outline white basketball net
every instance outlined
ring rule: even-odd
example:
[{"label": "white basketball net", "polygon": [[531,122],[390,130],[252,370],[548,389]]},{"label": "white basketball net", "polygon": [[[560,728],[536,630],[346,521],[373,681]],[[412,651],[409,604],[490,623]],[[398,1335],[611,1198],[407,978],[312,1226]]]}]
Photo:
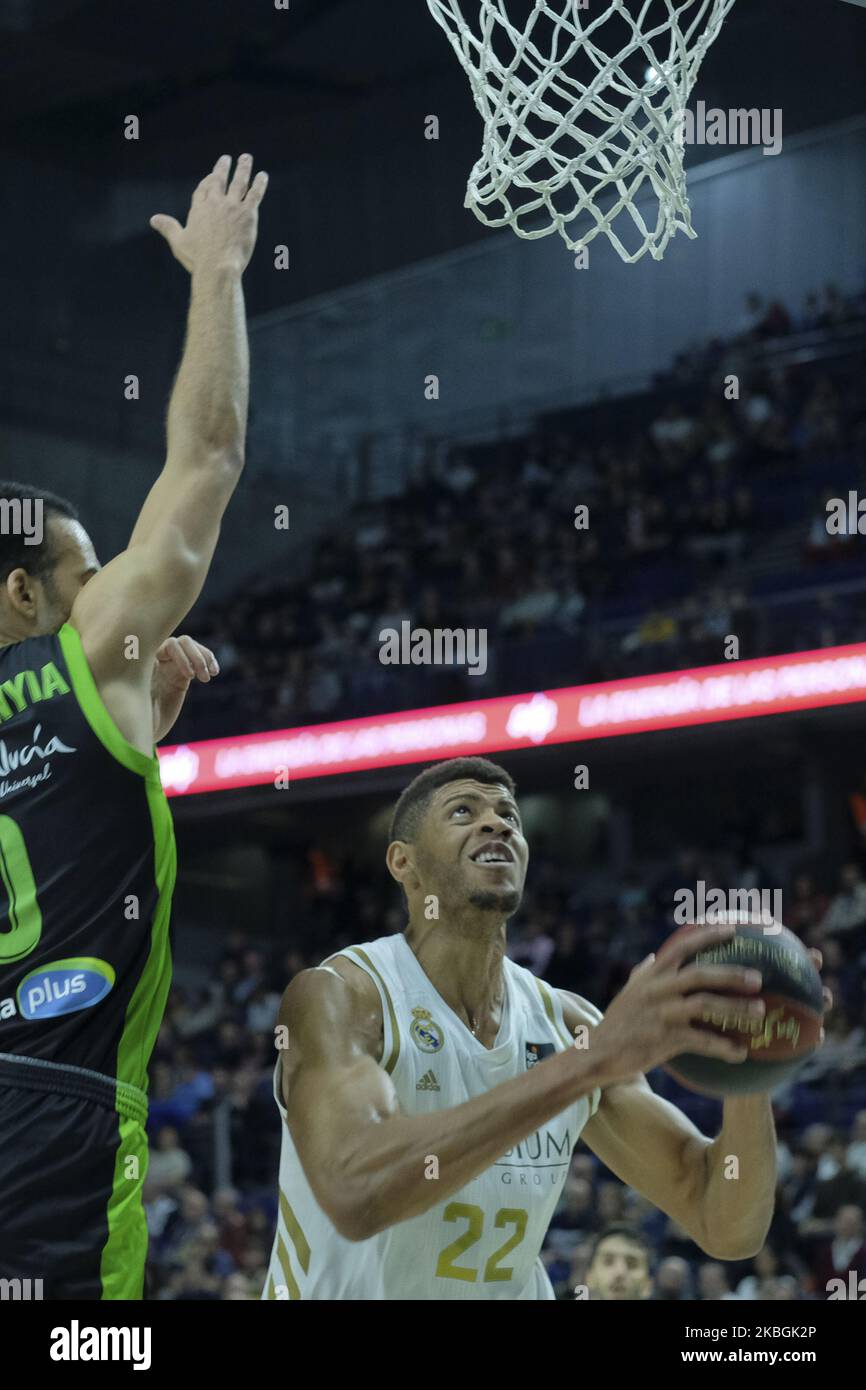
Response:
[{"label": "white basketball net", "polygon": [[[432,14],[445,30],[470,82],[485,128],[482,154],[471,173],[465,203],[489,227],[509,226],[521,237],[532,239],[558,232],[571,250],[579,250],[603,232],[626,262],[635,262],[647,253],[659,261],[677,229],[694,238],[683,164],[686,107],[701,63],[735,0],[462,0],[462,9],[473,12],[472,22],[463,17],[460,0],[427,0]],[[658,201],[657,220],[650,228],[635,203],[647,183]],[[613,226],[625,212],[637,230],[638,248],[627,250]]]}]

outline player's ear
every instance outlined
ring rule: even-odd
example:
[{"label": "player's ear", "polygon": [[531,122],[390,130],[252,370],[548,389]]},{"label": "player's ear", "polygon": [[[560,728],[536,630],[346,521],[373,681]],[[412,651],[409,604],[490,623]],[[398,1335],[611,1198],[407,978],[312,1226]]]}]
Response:
[{"label": "player's ear", "polygon": [[405,888],[408,880],[414,876],[414,865],[411,853],[411,846],[401,841],[394,841],[389,844],[386,854],[386,865],[392,877]]},{"label": "player's ear", "polygon": [[32,578],[24,568],[20,567],[12,571],[9,575],[6,582],[6,593],[11,606],[18,612],[30,617],[34,616],[36,611],[36,601]]}]

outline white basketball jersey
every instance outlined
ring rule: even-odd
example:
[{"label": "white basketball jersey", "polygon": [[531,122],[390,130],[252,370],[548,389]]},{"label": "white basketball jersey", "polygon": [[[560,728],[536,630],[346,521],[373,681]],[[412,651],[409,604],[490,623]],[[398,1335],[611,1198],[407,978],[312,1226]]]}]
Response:
[{"label": "white basketball jersey", "polygon": [[[282,1120],[278,1224],[263,1298],[342,1300],[553,1299],[553,1290],[538,1254],[568,1173],[572,1150],[586,1122],[598,1108],[600,1089],[580,1099],[506,1153],[486,1171],[422,1215],[403,1221],[362,1242],[343,1239],[315,1200],[289,1132],[281,1096],[278,1061],[273,1089]],[[384,1023],[384,1046],[380,1064],[390,1074],[401,1110],[410,1115],[450,1109],[522,1073],[550,1054],[572,1046],[556,991],[507,958],[503,960],[505,990],[500,1028],[493,1049],[486,1049],[435,990],[402,933],[336,952],[367,972],[379,991]],[[430,1155],[429,1180],[435,1187],[435,1155]],[[594,1019],[602,1015],[588,1005]]]}]

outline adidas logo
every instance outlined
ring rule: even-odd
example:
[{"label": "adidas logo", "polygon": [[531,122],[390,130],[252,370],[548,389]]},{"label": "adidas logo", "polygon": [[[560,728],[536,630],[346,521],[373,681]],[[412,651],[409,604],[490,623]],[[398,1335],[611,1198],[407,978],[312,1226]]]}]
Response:
[{"label": "adidas logo", "polygon": [[433,1071],[429,1069],[416,1084],[416,1091],[440,1091],[440,1087]]}]

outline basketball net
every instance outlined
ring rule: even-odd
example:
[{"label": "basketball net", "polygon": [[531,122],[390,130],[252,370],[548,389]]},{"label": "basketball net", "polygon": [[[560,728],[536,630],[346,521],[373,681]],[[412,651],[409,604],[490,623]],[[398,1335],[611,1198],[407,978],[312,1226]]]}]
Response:
[{"label": "basketball net", "polygon": [[[462,10],[479,10],[471,23],[462,13],[460,0],[428,0],[429,9],[443,29],[469,78],[476,105],[484,122],[483,151],[469,178],[465,203],[488,227],[509,227],[526,240],[558,233],[572,251],[580,250],[604,232],[624,261],[632,263],[648,253],[658,261],[678,229],[694,239],[683,163],[686,106],[705,55],[735,0],[462,0]],[[652,192],[658,204],[655,226],[648,226],[635,203],[642,192]],[[636,231],[619,221],[619,230],[638,246],[627,249],[613,225],[626,214]]]}]

